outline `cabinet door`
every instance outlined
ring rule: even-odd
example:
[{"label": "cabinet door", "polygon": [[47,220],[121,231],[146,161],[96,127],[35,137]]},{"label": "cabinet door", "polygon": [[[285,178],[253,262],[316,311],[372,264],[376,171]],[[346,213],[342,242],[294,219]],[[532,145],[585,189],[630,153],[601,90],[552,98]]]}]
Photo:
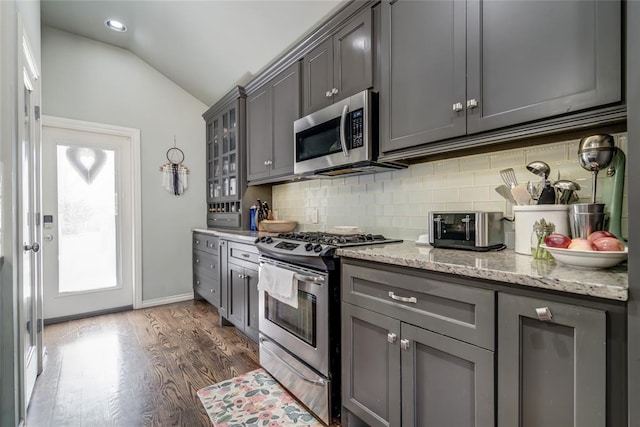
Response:
[{"label": "cabinet door", "polygon": [[334,88],[333,83],[333,39],[330,38],[305,55],[303,59],[303,65],[304,71],[303,78],[304,114],[306,115],[331,104],[333,100],[332,94],[327,94]]},{"label": "cabinet door", "polygon": [[400,380],[400,349],[399,345],[400,329],[400,321],[347,303],[342,303],[342,403],[344,407],[370,426],[378,426],[393,427],[400,426],[401,409]]},{"label": "cabinet door", "polygon": [[475,99],[479,107],[468,110],[468,132],[473,133],[621,101],[621,27],[621,6],[619,1],[521,1],[513,2],[468,0],[468,27],[468,99]]},{"label": "cabinet door", "polygon": [[292,175],[294,166],[294,137],[293,122],[300,117],[300,63],[296,62],[276,77],[270,84],[273,139],[272,144],[271,164],[270,177]]},{"label": "cabinet door", "polygon": [[381,43],[382,47],[381,88],[380,98],[382,131],[381,142],[382,151],[387,152],[466,134],[465,110],[460,106],[465,100],[466,71],[465,66],[465,1],[415,1],[399,0],[391,4],[385,1],[382,5],[382,27]]},{"label": "cabinet door", "polygon": [[494,369],[493,352],[423,329],[402,322],[401,330],[402,360],[402,426],[439,426],[478,427],[494,425]]},{"label": "cabinet door", "polygon": [[607,382],[606,313],[602,311],[525,297],[499,294],[498,367],[498,426],[519,426],[523,427],[562,426],[586,427],[606,425],[606,392]]},{"label": "cabinet door", "polygon": [[246,298],[245,287],[246,287],[243,268],[229,262],[227,271],[228,281],[228,299],[229,303],[228,308],[228,320],[232,322],[237,328],[244,331],[245,317],[245,296]]},{"label": "cabinet door", "polygon": [[246,305],[245,310],[245,334],[257,342],[258,340],[258,321],[259,317],[258,296],[258,291],[257,287],[258,279],[258,270],[244,268],[245,284]]},{"label": "cabinet door", "polygon": [[371,8],[367,8],[333,36],[333,52],[334,56],[333,87],[338,91],[334,95],[333,102],[355,94],[373,86],[373,75],[372,36],[372,12]]},{"label": "cabinet door", "polygon": [[272,142],[271,139],[271,109],[270,89],[269,85],[265,85],[257,91],[247,98],[247,178],[249,181],[269,177],[270,167],[267,162],[270,156]]}]

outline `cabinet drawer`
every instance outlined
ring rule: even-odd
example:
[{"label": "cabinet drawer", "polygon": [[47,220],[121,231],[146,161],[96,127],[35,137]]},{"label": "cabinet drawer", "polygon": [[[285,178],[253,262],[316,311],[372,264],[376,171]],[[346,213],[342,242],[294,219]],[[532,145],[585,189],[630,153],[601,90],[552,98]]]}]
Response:
[{"label": "cabinet drawer", "polygon": [[235,228],[240,228],[240,213],[208,213],[207,220],[208,226],[212,227]]},{"label": "cabinet drawer", "polygon": [[493,351],[495,338],[494,330],[495,308],[495,296],[493,291],[460,285],[440,279],[434,279],[370,268],[344,263],[342,275],[342,295],[343,301],[384,314],[408,323],[488,349]]},{"label": "cabinet drawer", "polygon": [[193,268],[194,274],[205,274],[211,277],[215,278],[219,278],[220,273],[218,256],[201,251],[195,250],[193,252]]},{"label": "cabinet drawer", "polygon": [[252,263],[257,264],[259,255],[256,247],[252,245],[233,242],[229,242],[228,247],[228,252],[229,260],[236,260],[248,262]]},{"label": "cabinet drawer", "polygon": [[219,307],[220,303],[219,281],[212,280],[212,279],[205,275],[199,275],[195,274],[193,280],[193,285],[194,291],[214,306]]},{"label": "cabinet drawer", "polygon": [[211,254],[218,254],[218,242],[219,238],[216,236],[207,234],[199,233],[194,233],[192,238],[193,242],[193,250],[199,250],[204,251]]}]

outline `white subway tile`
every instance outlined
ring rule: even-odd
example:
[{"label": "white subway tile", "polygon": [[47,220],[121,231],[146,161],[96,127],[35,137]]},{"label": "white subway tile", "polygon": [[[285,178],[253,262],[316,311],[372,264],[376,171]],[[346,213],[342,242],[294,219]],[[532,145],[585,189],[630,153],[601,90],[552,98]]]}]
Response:
[{"label": "white subway tile", "polygon": [[490,169],[496,169],[515,168],[524,164],[525,164],[525,157],[524,150],[520,149],[515,150],[511,150],[500,152],[495,153],[490,155]]},{"label": "white subway tile", "polygon": [[433,175],[434,171],[434,167],[432,162],[428,162],[424,163],[416,164],[409,166],[409,170],[412,177],[420,177],[429,176]]},{"label": "white subway tile", "polygon": [[527,148],[526,153],[526,163],[539,160],[549,163],[559,161],[563,161],[567,159],[568,148],[568,144],[564,142],[560,143],[543,145]]},{"label": "white subway tile", "polygon": [[457,187],[473,184],[473,175],[467,172],[463,173],[455,173],[446,175],[446,180],[445,187],[448,188],[459,188]]},{"label": "white subway tile", "polygon": [[482,154],[484,155],[470,156],[464,157],[460,159],[460,171],[463,172],[485,170],[490,168],[490,159],[488,154]]},{"label": "white subway tile", "polygon": [[392,177],[392,172],[388,171],[390,172],[380,172],[374,173],[374,179],[376,182],[387,181],[391,181]]},{"label": "white subway tile", "polygon": [[[479,186],[472,187],[458,187],[458,197],[461,202],[465,201],[469,201],[480,200],[485,201],[492,200],[492,196],[490,196],[489,187]],[[491,192],[497,195],[497,194],[492,188]]]},{"label": "white subway tile", "polygon": [[455,202],[459,201],[458,193],[458,189],[452,188],[447,189],[437,189],[433,190],[433,198],[434,202],[446,203],[447,202]]},{"label": "white subway tile", "polygon": [[443,161],[438,161],[434,163],[434,175],[445,175],[451,173],[458,173],[460,170],[460,164],[458,159],[451,159]]},{"label": "white subway tile", "polygon": [[444,205],[446,210],[455,211],[469,211],[474,209],[474,202],[448,202]]}]

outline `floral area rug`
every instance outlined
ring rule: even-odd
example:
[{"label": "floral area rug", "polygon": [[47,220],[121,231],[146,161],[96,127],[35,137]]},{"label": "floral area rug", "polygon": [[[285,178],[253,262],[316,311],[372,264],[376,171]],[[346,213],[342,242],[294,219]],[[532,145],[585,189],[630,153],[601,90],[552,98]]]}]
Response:
[{"label": "floral area rug", "polygon": [[215,427],[265,426],[269,427],[282,426],[323,426],[286,391],[266,372],[261,368],[242,375],[199,390],[197,394]]}]

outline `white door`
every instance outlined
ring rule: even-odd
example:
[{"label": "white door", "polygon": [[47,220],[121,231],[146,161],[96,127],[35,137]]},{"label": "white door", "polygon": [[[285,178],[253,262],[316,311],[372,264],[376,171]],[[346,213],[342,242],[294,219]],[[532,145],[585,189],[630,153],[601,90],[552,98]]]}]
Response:
[{"label": "white door", "polygon": [[[38,373],[41,369],[42,344],[41,335],[41,318],[40,307],[41,289],[39,285],[41,260],[40,243],[41,230],[39,221],[40,195],[40,177],[39,162],[40,158],[39,105],[39,91],[38,72],[35,66],[26,34],[22,36],[20,49],[21,53],[18,68],[23,83],[18,105],[20,121],[18,135],[19,139],[18,158],[18,238],[16,242],[19,246],[18,273],[19,295],[20,305],[18,313],[20,328],[19,345],[19,353],[23,359],[23,364],[20,368],[20,382],[21,395],[20,415],[25,415]],[[23,24],[19,22],[20,29]]]},{"label": "white door", "polygon": [[135,153],[131,136],[98,129],[91,130],[50,123],[53,119],[45,118],[43,125],[43,206],[44,246],[44,319],[62,319],[134,306],[134,286],[136,282],[136,244],[135,197],[139,197],[135,189],[137,165],[134,161]]}]

